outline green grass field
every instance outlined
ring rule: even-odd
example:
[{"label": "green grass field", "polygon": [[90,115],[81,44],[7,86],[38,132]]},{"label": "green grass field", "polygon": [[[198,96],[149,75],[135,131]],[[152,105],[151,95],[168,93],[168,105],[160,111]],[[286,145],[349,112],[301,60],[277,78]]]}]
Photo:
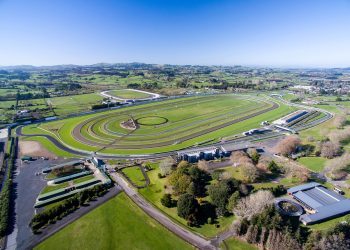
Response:
[{"label": "green grass field", "polygon": [[298,161],[300,163],[309,169],[314,172],[319,172],[323,171],[325,164],[327,160],[327,159],[320,157],[301,157],[303,158],[299,158]]},{"label": "green grass field", "polygon": [[54,185],[49,186],[49,185],[44,188],[41,192],[40,194],[48,193],[49,192],[63,188],[65,188],[69,186],[70,182],[74,185],[85,181],[91,180],[95,178],[93,175],[89,175],[85,176],[69,181]]},{"label": "green grass field", "polygon": [[[230,95],[222,95],[218,96],[207,96],[184,98],[136,106],[78,117],[41,124],[35,124],[24,127],[23,132],[27,134],[49,134],[73,148],[91,152],[96,151],[108,154],[140,154],[162,152],[181,149],[208,141],[216,142],[225,137],[240,133],[249,129],[259,127],[261,121],[276,119],[294,110],[286,105],[281,105],[276,109],[236,123],[217,129],[217,127],[236,119],[240,119],[250,114],[266,109],[272,105],[263,98],[258,98],[254,96]],[[121,127],[120,122],[130,119],[131,115],[135,120],[140,119],[140,123],[137,129],[131,132]],[[147,121],[143,126],[142,121]]]},{"label": "green grass field", "polygon": [[125,89],[121,90],[116,90],[108,91],[108,95],[109,94],[118,98],[125,99],[138,99],[149,98],[153,96],[148,94],[136,91]]},{"label": "green grass field", "polygon": [[90,110],[91,105],[98,104],[100,104],[103,99],[104,98],[100,95],[96,93],[91,93],[93,94],[86,94],[69,96],[57,97],[50,98],[46,99],[46,102],[53,107],[54,110],[57,116],[64,116],[73,113],[77,113]]},{"label": "green grass field", "polygon": [[233,237],[226,240],[220,245],[221,249],[232,250],[257,250],[258,248],[250,244],[236,238],[233,238]]},{"label": "green grass field", "polygon": [[123,193],[122,193],[97,208],[66,227],[43,242],[33,249],[40,250],[58,250],[73,249],[77,250],[110,249],[176,249],[193,249],[193,247],[183,241],[156,222],[156,221],[149,217],[139,208]]},{"label": "green grass field", "polygon": [[139,167],[135,166],[133,167],[131,167],[123,169],[122,171],[134,184],[138,186],[142,186],[146,184],[145,179]]}]

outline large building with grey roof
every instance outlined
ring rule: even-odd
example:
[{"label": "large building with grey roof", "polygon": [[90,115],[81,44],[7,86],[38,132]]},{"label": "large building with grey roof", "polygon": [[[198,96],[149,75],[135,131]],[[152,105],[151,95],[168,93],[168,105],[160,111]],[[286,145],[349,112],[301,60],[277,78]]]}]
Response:
[{"label": "large building with grey roof", "polygon": [[294,187],[287,190],[288,194],[290,195],[302,205],[307,213],[300,216],[300,221],[305,225],[318,223],[324,221],[337,217],[350,213],[350,200],[339,194],[326,188],[320,184],[315,182],[311,182],[306,184]]}]

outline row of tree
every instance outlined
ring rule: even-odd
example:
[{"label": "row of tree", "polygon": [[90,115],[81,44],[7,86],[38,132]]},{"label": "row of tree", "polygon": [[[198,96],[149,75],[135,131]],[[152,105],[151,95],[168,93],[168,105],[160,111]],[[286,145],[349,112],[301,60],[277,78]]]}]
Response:
[{"label": "row of tree", "polygon": [[10,210],[11,195],[12,189],[11,191],[12,185],[12,173],[15,166],[15,162],[17,149],[17,138],[12,138],[11,141],[11,147],[10,156],[8,157],[7,164],[7,168],[6,179],[3,183],[2,189],[0,195],[0,237],[2,237],[6,234],[9,222]]},{"label": "row of tree", "polygon": [[86,189],[65,200],[60,204],[49,209],[43,211],[35,215],[31,220],[30,225],[34,233],[36,233],[43,227],[49,224],[55,223],[58,220],[62,219],[62,218],[78,209],[79,207],[92,200],[94,200],[98,197],[102,196],[108,191],[108,187],[104,185],[98,185],[88,189]]}]

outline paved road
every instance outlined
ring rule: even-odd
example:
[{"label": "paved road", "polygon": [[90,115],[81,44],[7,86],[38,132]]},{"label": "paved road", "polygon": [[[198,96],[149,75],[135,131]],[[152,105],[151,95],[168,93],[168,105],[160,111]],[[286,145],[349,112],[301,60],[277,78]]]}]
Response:
[{"label": "paved road", "polygon": [[157,209],[150,204],[133,189],[129,185],[118,173],[111,173],[111,177],[122,187],[125,192],[143,211],[156,220],[165,227],[172,232],[178,236],[196,247],[200,249],[216,249],[216,247],[211,244],[211,242],[192,232],[182,227],[175,223],[165,215]]}]

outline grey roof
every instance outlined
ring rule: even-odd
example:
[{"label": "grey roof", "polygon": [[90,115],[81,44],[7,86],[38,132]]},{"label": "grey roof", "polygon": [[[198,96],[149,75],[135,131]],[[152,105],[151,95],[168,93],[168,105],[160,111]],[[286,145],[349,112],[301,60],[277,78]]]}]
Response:
[{"label": "grey roof", "polygon": [[346,198],[339,194],[333,191],[329,190],[317,183],[310,183],[312,184],[305,187],[301,187],[306,185],[304,185],[296,187],[297,188],[302,188],[302,190],[293,193],[293,196],[311,208],[315,210],[320,210],[317,208],[330,205],[338,202],[342,200],[347,199]]},{"label": "grey roof", "polygon": [[320,207],[322,206],[322,204],[312,198],[303,192],[299,191],[300,192],[294,193],[294,197],[296,198],[305,204],[309,207],[315,210]]},{"label": "grey roof", "polygon": [[216,147],[207,147],[205,148],[192,148],[179,151],[178,150],[178,155],[184,154],[191,155],[199,155],[201,152],[206,153],[215,153],[218,148]]},{"label": "grey roof", "polygon": [[251,147],[251,143],[249,142],[247,142],[247,143],[243,145],[241,144],[231,143],[233,144],[226,144],[221,146],[221,150],[225,152],[230,152],[239,150],[243,150],[248,148]]},{"label": "grey roof", "polygon": [[67,166],[72,166],[77,164],[81,164],[85,161],[81,160],[75,160],[71,161],[60,164],[49,167],[43,168],[43,171],[49,171],[60,168]]},{"label": "grey roof", "polygon": [[318,212],[314,214],[305,214],[301,216],[300,217],[300,221],[304,222],[306,224],[310,224],[337,217],[344,215],[350,212],[350,199],[345,199],[327,206],[323,206],[318,208]]},{"label": "grey roof", "polygon": [[321,184],[315,182],[311,182],[309,183],[293,187],[287,190],[287,192],[291,194],[296,193],[296,192],[305,190],[313,188],[319,186],[321,186]]}]

